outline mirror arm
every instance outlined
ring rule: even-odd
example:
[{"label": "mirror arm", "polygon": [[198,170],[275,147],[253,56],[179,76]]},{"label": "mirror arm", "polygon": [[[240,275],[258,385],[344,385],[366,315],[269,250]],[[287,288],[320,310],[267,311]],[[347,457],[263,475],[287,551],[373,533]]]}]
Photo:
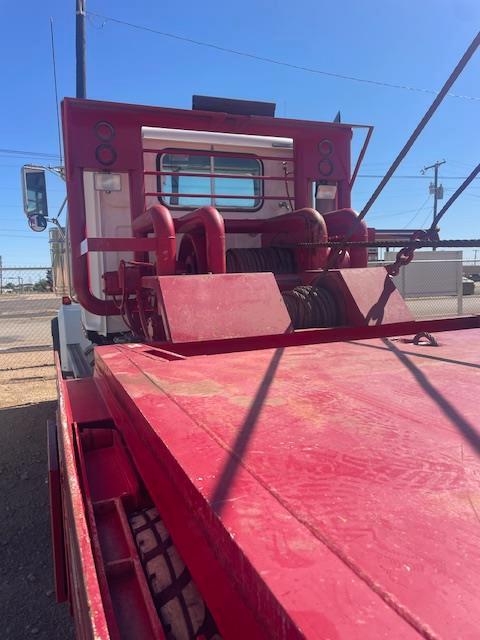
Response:
[{"label": "mirror arm", "polygon": [[49,222],[55,225],[58,229],[60,233],[62,241],[65,242],[66,238],[66,236],[63,228],[59,222],[58,218],[59,218],[67,202],[67,197],[66,195],[62,203],[56,216],[57,217],[46,218],[48,222]]},{"label": "mirror arm", "polygon": [[23,166],[28,169],[40,169],[45,170],[60,178],[65,181],[65,170],[63,166],[40,165],[32,164],[28,164]]},{"label": "mirror arm", "polygon": [[66,238],[65,233],[57,218],[47,218],[47,221],[55,225],[58,229],[60,233],[62,242],[65,242]]}]

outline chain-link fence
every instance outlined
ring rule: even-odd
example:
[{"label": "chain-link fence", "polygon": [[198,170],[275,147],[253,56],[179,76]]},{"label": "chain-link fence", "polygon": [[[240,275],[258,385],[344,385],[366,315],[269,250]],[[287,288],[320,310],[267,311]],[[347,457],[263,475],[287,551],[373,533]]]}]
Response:
[{"label": "chain-link fence", "polygon": [[[398,289],[404,298],[415,319],[423,319],[475,314],[480,314],[480,260],[477,267],[476,261],[463,261],[462,251],[416,251],[412,262],[400,269],[399,275],[393,278]],[[384,261],[368,263],[372,266],[385,265],[394,263],[397,252],[385,252]]]},{"label": "chain-link fence", "polygon": [[[51,330],[51,320],[57,313],[61,300],[61,295],[65,293],[62,279],[59,286],[53,285],[54,275],[50,267],[4,268],[0,269],[0,383],[20,379],[53,376],[53,360]],[[461,252],[417,252],[412,263],[401,269],[399,275],[394,278],[396,286],[404,297],[415,318],[444,317],[480,313],[480,260],[477,268],[476,262],[463,262]],[[370,263],[371,266],[388,264],[394,261],[396,253],[385,253],[385,261]]]},{"label": "chain-link fence", "polygon": [[56,315],[61,299],[59,293],[54,292],[52,270],[48,267],[35,267],[7,268],[3,267],[0,271],[0,383],[39,377],[48,377],[53,375],[53,359],[51,329],[51,319]]}]

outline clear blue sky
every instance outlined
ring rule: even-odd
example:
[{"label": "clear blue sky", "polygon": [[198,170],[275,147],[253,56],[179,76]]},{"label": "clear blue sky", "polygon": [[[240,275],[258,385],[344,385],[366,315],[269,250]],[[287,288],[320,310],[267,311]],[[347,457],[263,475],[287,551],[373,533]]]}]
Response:
[{"label": "clear blue sky", "polygon": [[[315,0],[299,0],[295,3],[265,0],[182,2],[87,0],[87,9],[141,25],[296,64],[347,75],[438,90],[480,27],[480,3],[476,0],[426,0],[422,2],[382,0],[322,2]],[[277,102],[279,116],[331,120],[340,108],[344,121],[374,124],[375,133],[361,173],[382,174],[433,99],[432,95],[340,80],[268,64],[163,37],[90,17],[87,30],[87,95],[92,98],[189,108],[194,93]],[[59,96],[74,96],[75,86],[74,0],[3,2],[0,35],[2,78],[0,89],[0,148],[56,154],[58,150],[50,42],[49,18],[54,18]],[[417,175],[422,167],[444,157],[448,162],[441,170],[444,176],[465,176],[480,160],[480,100],[447,98],[415,147],[398,170],[397,175]],[[32,154],[21,158],[0,151],[0,251],[5,265],[33,265],[49,263],[47,234],[29,232],[22,209],[18,170],[24,162],[45,162]],[[367,217],[371,226],[400,228],[428,223],[431,201],[423,206],[428,194],[428,181],[396,179],[392,181]],[[443,238],[479,237],[480,180],[475,181],[467,194],[452,207],[441,226]],[[451,91],[480,98],[480,50]],[[379,180],[358,179],[352,204],[359,211]],[[63,199],[63,184],[55,178],[49,180],[50,209],[52,213]],[[444,180],[447,197],[460,181]]]}]

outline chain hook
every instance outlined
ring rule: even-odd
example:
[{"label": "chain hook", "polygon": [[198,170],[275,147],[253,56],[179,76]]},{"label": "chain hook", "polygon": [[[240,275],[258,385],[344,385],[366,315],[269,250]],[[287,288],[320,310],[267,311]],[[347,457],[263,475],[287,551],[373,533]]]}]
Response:
[{"label": "chain hook", "polygon": [[399,274],[400,268],[410,263],[413,259],[416,248],[425,240],[429,238],[429,231],[418,230],[412,234],[409,245],[401,249],[396,256],[395,262],[385,268],[390,276],[395,276]]}]

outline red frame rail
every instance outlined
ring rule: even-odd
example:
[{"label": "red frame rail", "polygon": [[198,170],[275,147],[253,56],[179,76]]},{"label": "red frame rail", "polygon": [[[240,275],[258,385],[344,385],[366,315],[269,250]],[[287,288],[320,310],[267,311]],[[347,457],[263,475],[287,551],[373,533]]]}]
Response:
[{"label": "red frame rail", "polygon": [[268,336],[226,339],[178,344],[158,343],[151,345],[162,351],[167,351],[181,357],[239,352],[245,351],[283,348],[307,345],[348,341],[353,341],[409,335],[415,335],[422,332],[444,332],[480,328],[480,315],[433,319],[354,327],[338,327],[322,329],[312,329]]}]

